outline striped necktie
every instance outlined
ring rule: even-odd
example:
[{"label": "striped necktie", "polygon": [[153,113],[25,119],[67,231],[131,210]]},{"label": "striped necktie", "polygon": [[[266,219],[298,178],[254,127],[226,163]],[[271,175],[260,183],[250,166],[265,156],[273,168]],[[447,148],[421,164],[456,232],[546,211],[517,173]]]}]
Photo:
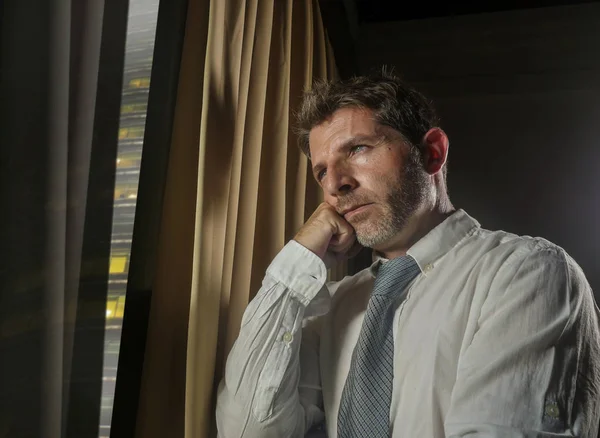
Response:
[{"label": "striped necktie", "polygon": [[420,270],[415,260],[409,256],[403,256],[389,261],[381,265],[377,274],[372,294],[369,301],[357,343],[354,349],[350,369],[341,398],[338,420],[338,438],[387,438],[391,437],[390,422],[390,407],[392,395],[394,350],[393,329],[394,314],[407,285],[416,277]]}]

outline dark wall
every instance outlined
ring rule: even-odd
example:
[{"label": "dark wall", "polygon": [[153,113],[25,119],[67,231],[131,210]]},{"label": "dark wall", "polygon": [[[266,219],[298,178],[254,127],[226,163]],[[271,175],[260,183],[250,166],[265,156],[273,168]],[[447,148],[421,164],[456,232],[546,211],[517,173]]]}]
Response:
[{"label": "dark wall", "polygon": [[600,161],[600,4],[546,8],[432,19],[366,24],[361,25],[357,51],[359,68],[362,73],[382,64],[393,65],[402,76],[434,100],[451,141],[448,179],[451,197],[456,207],[463,208],[489,229],[502,229],[519,234],[542,236],[565,248],[583,268],[596,294],[600,299],[600,179],[597,174]]}]

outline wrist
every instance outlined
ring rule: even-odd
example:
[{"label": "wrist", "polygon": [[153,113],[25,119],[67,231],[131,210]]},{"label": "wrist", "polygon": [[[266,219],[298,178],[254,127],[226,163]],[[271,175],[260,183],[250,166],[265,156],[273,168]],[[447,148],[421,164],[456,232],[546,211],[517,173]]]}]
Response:
[{"label": "wrist", "polygon": [[321,244],[317,242],[312,239],[308,239],[303,236],[296,235],[293,240],[314,254],[322,260],[324,260],[327,248],[327,245]]}]

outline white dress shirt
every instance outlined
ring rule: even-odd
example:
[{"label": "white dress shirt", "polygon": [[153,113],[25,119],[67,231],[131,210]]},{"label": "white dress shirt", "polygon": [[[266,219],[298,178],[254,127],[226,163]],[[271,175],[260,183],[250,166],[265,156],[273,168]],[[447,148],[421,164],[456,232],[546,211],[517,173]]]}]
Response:
[{"label": "white dress shirt", "polygon": [[[597,437],[600,412],[600,344],[599,313],[589,285],[579,266],[560,248],[543,239],[486,230],[460,209],[409,249],[408,254],[415,258],[421,270],[394,314],[394,379],[390,418],[393,438],[490,437]],[[306,436],[326,436],[317,429],[324,422],[328,437],[337,437],[337,418],[341,395],[374,281],[374,266],[386,260],[377,259],[371,267],[338,282],[326,284],[327,268],[317,256],[293,240],[277,256],[268,269],[260,291],[246,309],[238,338],[227,360],[225,375],[218,389],[217,421],[220,438],[298,438]]]}]

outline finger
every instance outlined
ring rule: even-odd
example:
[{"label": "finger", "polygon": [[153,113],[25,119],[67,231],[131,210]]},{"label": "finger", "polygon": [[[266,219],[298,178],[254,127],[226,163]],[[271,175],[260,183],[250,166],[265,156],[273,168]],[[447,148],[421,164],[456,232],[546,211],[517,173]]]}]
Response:
[{"label": "finger", "polygon": [[356,239],[354,235],[350,239],[346,239],[342,242],[335,245],[330,245],[329,250],[337,254],[345,256],[353,247],[355,243]]},{"label": "finger", "polygon": [[352,226],[343,219],[338,216],[338,218],[336,221],[336,228],[335,233],[330,242],[330,247],[333,248],[338,252],[344,252],[349,250],[354,244],[356,240],[355,231]]},{"label": "finger", "polygon": [[332,253],[335,257],[337,262],[345,261],[354,257],[364,248],[360,245],[356,239],[355,239],[350,248],[345,248],[342,250],[335,252],[332,251]]},{"label": "finger", "polygon": [[352,247],[348,250],[347,257],[350,258],[357,256],[364,247],[357,241],[356,239]]}]

